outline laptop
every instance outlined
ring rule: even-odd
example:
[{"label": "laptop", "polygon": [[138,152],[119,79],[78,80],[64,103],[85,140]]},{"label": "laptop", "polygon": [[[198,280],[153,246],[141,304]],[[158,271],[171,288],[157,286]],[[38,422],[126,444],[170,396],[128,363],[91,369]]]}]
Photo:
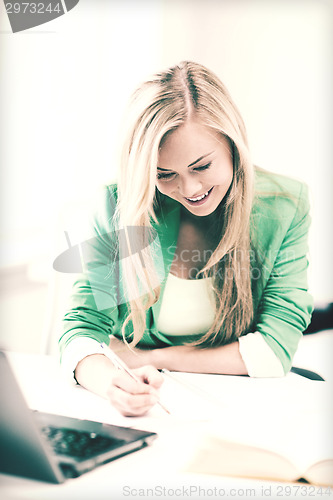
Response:
[{"label": "laptop", "polygon": [[6,353],[0,348],[0,473],[13,474],[53,483],[62,483],[68,478],[74,478],[103,464],[149,445],[157,437],[156,433],[95,422],[51,414],[43,413],[29,409],[16,380]]}]

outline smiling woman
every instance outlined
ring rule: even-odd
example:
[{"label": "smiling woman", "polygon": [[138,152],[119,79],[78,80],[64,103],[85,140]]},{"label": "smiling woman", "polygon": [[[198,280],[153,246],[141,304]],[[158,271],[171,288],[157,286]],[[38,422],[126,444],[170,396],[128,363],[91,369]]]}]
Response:
[{"label": "smiling woman", "polygon": [[[192,118],[165,138],[160,148],[157,171],[157,187],[160,192],[176,200],[194,215],[203,216],[211,214],[221,203],[230,187],[233,177],[233,163],[229,140],[224,136],[202,125],[199,121]],[[201,207],[199,211],[194,208]]]},{"label": "smiling woman", "polygon": [[[256,168],[251,163],[243,121],[227,90],[215,74],[199,64],[185,61],[145,82],[134,94],[130,104],[117,183],[106,187],[93,222],[94,237],[86,254],[84,270],[75,283],[60,342],[63,368],[85,387],[108,398],[122,413],[133,415],[145,413],[158,400],[157,390],[163,380],[156,369],[269,377],[282,376],[289,371],[300,337],[310,321],[313,300],[307,291],[307,234],[309,226],[309,207],[306,187],[303,183]],[[102,342],[108,343],[131,368],[139,370],[140,384],[119,373],[99,348]]]}]

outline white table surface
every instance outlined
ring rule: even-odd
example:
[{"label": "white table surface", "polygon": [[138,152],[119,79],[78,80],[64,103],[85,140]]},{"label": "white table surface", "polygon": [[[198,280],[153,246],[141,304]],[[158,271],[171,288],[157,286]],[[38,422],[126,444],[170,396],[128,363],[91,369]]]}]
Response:
[{"label": "white table surface", "polygon": [[[63,500],[72,499],[88,500],[134,498],[263,498],[323,498],[322,491],[308,484],[271,482],[260,480],[193,474],[183,470],[195,448],[197,438],[207,424],[207,408],[192,407],[190,399],[187,408],[189,418],[181,411],[182,401],[175,401],[171,418],[158,408],[147,417],[133,418],[124,418],[110,407],[109,403],[77,386],[70,386],[61,376],[57,359],[53,357],[18,353],[9,353],[10,360],[29,407],[43,411],[157,431],[158,437],[151,446],[102,466],[82,476],[59,485],[54,485],[7,475],[0,475],[0,500],[34,499],[59,499]],[[332,351],[332,331],[303,338],[293,365],[318,371],[327,379],[326,383],[309,381],[293,374],[281,379],[252,380],[248,377],[192,376],[192,380],[206,383],[207,377],[213,377],[211,387],[214,392],[219,385],[224,396],[213,418],[223,422],[239,421],[239,428],[246,429],[250,404],[252,415],[257,410],[265,394],[265,408],[262,403],[261,412],[271,411],[272,401],[282,401],[279,410],[283,416],[283,405],[292,416],[294,407],[304,406],[304,412],[308,409],[307,402],[311,401],[311,392],[322,405],[322,411],[329,421],[332,415],[329,396],[332,378],[329,355]],[[294,388],[293,392],[285,391],[291,384]]]}]

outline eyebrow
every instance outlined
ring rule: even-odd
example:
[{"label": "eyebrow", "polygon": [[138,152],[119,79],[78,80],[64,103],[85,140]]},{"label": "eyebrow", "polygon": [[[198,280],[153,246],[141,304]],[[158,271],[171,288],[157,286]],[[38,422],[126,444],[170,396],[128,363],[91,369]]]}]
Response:
[{"label": "eyebrow", "polygon": [[[213,151],[210,152],[200,157],[196,160],[187,166],[187,168],[188,168],[196,164],[202,160],[203,159],[210,155]],[[159,167],[156,168],[159,170],[166,171],[170,171],[170,169],[166,169]]]}]

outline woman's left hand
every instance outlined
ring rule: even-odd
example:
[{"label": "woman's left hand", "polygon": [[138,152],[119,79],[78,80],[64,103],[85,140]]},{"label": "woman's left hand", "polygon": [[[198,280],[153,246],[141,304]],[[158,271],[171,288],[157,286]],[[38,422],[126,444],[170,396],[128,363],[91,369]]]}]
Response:
[{"label": "woman's left hand", "polygon": [[110,338],[109,346],[115,354],[121,358],[125,362],[128,367],[132,369],[142,367],[142,366],[151,364],[151,350],[145,350],[133,347],[127,345],[121,340],[111,335]]}]

